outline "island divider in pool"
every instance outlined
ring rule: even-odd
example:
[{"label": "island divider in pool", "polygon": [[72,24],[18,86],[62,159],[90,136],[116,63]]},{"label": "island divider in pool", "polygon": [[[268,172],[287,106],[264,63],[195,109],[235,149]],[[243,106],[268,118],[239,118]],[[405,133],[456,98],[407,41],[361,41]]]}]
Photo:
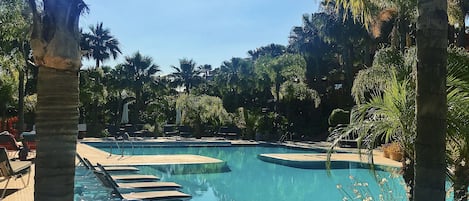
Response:
[{"label": "island divider in pool", "polygon": [[[297,153],[293,154],[259,154],[258,157],[260,160],[271,163],[292,167],[304,169],[326,169],[327,155],[322,153],[314,154],[308,154]],[[374,163],[373,167],[368,161],[368,157],[364,154],[362,155],[350,153],[344,154],[336,154],[338,153],[332,155],[331,160],[330,158],[331,169],[340,169],[359,168],[363,168],[367,169],[374,168],[382,170],[392,169],[396,169],[401,167],[401,163],[396,161],[391,160],[382,158],[374,159]]]}]

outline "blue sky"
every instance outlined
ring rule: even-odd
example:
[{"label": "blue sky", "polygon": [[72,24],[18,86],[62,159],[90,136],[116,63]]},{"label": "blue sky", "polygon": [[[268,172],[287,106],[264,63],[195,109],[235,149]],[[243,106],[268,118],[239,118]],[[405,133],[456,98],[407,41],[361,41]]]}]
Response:
[{"label": "blue sky", "polygon": [[[144,55],[151,56],[165,74],[172,72],[171,65],[179,66],[179,59],[186,58],[193,59],[198,65],[211,64],[214,68],[219,67],[221,63],[234,57],[247,57],[247,51],[272,43],[287,45],[288,41],[288,36],[292,27],[301,25],[301,16],[305,13],[312,13],[318,11],[319,1],[315,0],[136,0],[132,1],[126,0],[85,0],[90,9],[90,13],[80,18],[80,25],[85,31],[89,31],[88,26],[101,21],[120,42],[123,55],[116,60],[105,61],[104,65],[113,66],[124,61],[124,56],[132,54],[138,50]],[[93,66],[93,61],[83,60],[84,67]]]}]

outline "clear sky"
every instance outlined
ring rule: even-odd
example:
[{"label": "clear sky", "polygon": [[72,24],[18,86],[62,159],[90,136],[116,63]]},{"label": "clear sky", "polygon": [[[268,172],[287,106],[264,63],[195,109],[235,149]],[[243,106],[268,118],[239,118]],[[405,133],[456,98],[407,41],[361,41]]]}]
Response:
[{"label": "clear sky", "polygon": [[[317,12],[319,1],[315,0],[85,0],[91,10],[88,14],[80,18],[80,24],[84,31],[89,32],[88,26],[103,21],[103,26],[110,29],[111,33],[120,41],[123,55],[116,60],[105,61],[104,65],[113,66],[124,61],[124,56],[134,54],[137,50],[144,55],[151,56],[155,62],[165,74],[172,72],[171,65],[179,66],[179,59],[184,58],[194,59],[197,65],[210,64],[214,68],[219,67],[221,63],[234,57],[247,57],[247,51],[272,43],[287,45],[291,28],[302,24],[301,18],[303,14]],[[85,60],[83,62],[84,67],[93,66],[94,62]]]}]

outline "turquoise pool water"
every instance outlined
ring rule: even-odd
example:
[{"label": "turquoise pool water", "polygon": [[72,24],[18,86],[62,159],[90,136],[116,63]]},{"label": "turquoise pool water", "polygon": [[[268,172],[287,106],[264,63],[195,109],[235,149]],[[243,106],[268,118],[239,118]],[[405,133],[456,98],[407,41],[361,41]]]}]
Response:
[{"label": "turquoise pool water", "polygon": [[[270,201],[274,200],[283,201],[317,201],[342,200],[347,197],[351,200],[359,195],[363,197],[370,196],[375,200],[379,200],[380,195],[384,196],[384,200],[405,200],[405,192],[402,178],[383,171],[373,172],[367,169],[357,168],[334,169],[329,172],[323,169],[306,169],[294,168],[262,161],[258,159],[258,155],[264,153],[310,153],[315,151],[291,149],[282,147],[249,146],[214,147],[138,147],[134,149],[134,154],[150,155],[155,154],[194,154],[217,158],[226,161],[230,172],[206,173],[202,170],[196,174],[174,174],[153,166],[140,166],[141,172],[145,174],[152,174],[161,176],[163,181],[171,181],[179,183],[184,187],[182,191],[191,194],[194,201]],[[101,146],[101,150],[110,151],[109,147]],[[120,154],[119,150],[113,148],[114,154]],[[126,149],[129,153],[131,149]],[[374,177],[375,173],[378,178]]]}]

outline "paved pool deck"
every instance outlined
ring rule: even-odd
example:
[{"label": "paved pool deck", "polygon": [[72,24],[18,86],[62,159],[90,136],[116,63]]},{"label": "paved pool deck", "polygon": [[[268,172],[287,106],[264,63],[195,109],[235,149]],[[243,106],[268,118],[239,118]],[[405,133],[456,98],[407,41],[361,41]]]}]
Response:
[{"label": "paved pool deck", "polygon": [[135,156],[127,155],[122,156],[120,155],[114,155],[116,154],[109,155],[109,153],[93,147],[82,143],[77,143],[77,152],[80,156],[88,159],[94,166],[97,163],[107,166],[117,166],[140,165],[162,165],[185,164],[213,164],[224,163],[224,161],[217,159],[204,156],[196,155],[185,154],[171,155],[133,155]]},{"label": "paved pool deck", "polygon": [[[133,164],[135,165],[148,163],[151,164],[161,164],[194,163],[219,162],[220,160],[211,158],[192,155],[175,155],[163,157],[157,157],[153,156],[145,158],[140,158],[140,156],[126,156],[114,155],[110,157],[108,153],[87,145],[78,142],[77,147],[77,151],[81,156],[86,157],[93,163],[99,162],[105,165],[126,165]],[[33,164],[31,174],[31,179],[29,184],[26,188],[22,188],[22,184],[20,180],[12,180],[9,184],[6,197],[1,201],[25,201],[34,200],[34,178],[35,168]],[[288,154],[280,156],[276,155],[271,155],[271,157],[278,157],[284,160],[302,161],[313,160],[319,161],[325,159],[324,154],[321,154],[315,157],[310,154]],[[356,148],[339,148],[335,150],[353,153],[351,155],[333,154],[332,160],[341,160],[356,161],[358,160],[367,161],[367,159],[360,158]],[[280,144],[287,146],[318,149],[328,149],[330,144],[326,142],[288,142]],[[200,140],[192,139],[164,138],[157,139],[145,139],[144,141],[166,142],[177,141],[227,141],[227,140],[216,138],[209,138]],[[381,151],[376,150],[373,155],[374,161],[377,165],[382,163],[400,167],[400,162],[395,162],[389,161],[390,159],[384,158]],[[251,141],[239,140],[229,140],[232,144],[243,145],[255,145],[260,143]],[[88,138],[79,141],[92,142],[106,141],[105,139]],[[3,188],[4,184],[3,180],[0,184]]]}]

